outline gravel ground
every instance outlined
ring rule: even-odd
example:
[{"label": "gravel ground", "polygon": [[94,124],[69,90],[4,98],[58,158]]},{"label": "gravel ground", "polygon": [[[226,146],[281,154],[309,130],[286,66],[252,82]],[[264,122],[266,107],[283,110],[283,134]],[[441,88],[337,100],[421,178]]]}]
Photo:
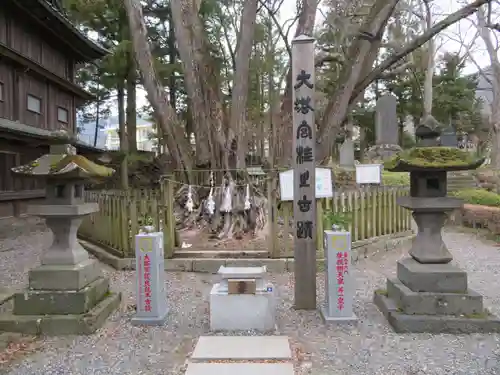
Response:
[{"label": "gravel ground", "polygon": [[[382,316],[371,302],[373,290],[384,286],[386,276],[395,273],[396,260],[406,252],[402,251],[380,254],[357,264],[353,272],[358,285],[355,307],[355,312],[360,319],[357,327],[327,327],[322,322],[317,312],[297,312],[291,308],[293,299],[293,279],[291,274],[271,275],[280,299],[278,310],[278,334],[286,334],[292,338],[296,360],[302,365],[301,375],[307,373],[316,375],[353,374],[409,375],[432,374],[470,375],[481,374],[500,374],[500,335],[439,335],[421,334],[403,335],[393,333]],[[123,291],[124,299],[121,309],[113,315],[104,328],[93,336],[40,339],[37,350],[8,367],[0,368],[0,373],[11,375],[34,375],[163,374],[181,374],[185,359],[189,355],[198,336],[208,334],[208,292],[216,276],[206,274],[168,273],[167,278],[170,311],[167,323],[162,327],[137,328],[130,325],[129,320],[133,313],[134,273],[104,269],[112,281],[113,289]],[[495,314],[500,314],[500,249],[470,234],[447,231],[444,238],[459,264],[468,271],[471,288],[485,295],[485,305]],[[0,287],[25,284],[27,270],[36,264],[41,249],[49,244],[50,236],[40,225],[24,223],[24,233],[14,239],[0,239]],[[319,296],[323,295],[323,279],[318,276]]]}]

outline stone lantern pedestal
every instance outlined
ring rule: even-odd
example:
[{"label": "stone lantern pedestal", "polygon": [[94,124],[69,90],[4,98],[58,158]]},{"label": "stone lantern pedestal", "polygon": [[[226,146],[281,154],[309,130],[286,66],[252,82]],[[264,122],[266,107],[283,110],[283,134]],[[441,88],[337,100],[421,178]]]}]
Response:
[{"label": "stone lantern pedestal", "polygon": [[14,173],[46,180],[46,200],[43,204],[29,206],[27,212],[46,219],[46,223],[53,234],[53,244],[42,253],[41,265],[29,271],[29,286],[25,291],[14,295],[12,313],[0,315],[0,331],[55,335],[64,334],[89,334],[99,328],[120,303],[120,294],[111,293],[109,289],[109,280],[104,277],[98,261],[90,258],[77,239],[77,231],[84,217],[89,214],[98,211],[98,203],[85,203],[84,198],[84,180],[90,177],[106,177],[115,171],[111,169],[97,165],[76,154],[74,147],[67,145],[56,145],[51,147],[51,153],[43,156],[27,165],[13,168]]},{"label": "stone lantern pedestal", "polygon": [[474,169],[481,165],[484,160],[471,160],[471,154],[457,149],[433,146],[429,141],[426,146],[415,148],[401,153],[386,164],[386,169],[399,172],[403,171],[410,172],[410,196],[398,198],[398,204],[412,211],[418,230],[409,253],[410,257],[405,258],[397,262],[397,278],[387,280],[386,290],[377,290],[374,295],[374,302],[385,316],[396,332],[468,333],[477,332],[500,332],[500,320],[488,312],[483,305],[483,297],[468,287],[467,273],[452,262],[453,257],[443,241],[441,231],[449,213],[462,205],[462,200],[446,197],[447,171]]}]

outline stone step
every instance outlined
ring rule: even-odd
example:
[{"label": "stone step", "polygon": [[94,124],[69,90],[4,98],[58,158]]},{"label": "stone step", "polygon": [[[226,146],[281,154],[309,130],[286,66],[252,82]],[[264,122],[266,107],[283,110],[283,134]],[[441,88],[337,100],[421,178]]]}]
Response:
[{"label": "stone step", "polygon": [[291,360],[292,356],[289,340],[287,336],[201,336],[198,341],[191,357],[193,361],[230,360]]},{"label": "stone step", "polygon": [[189,363],[185,375],[294,375],[294,369],[292,363]]}]

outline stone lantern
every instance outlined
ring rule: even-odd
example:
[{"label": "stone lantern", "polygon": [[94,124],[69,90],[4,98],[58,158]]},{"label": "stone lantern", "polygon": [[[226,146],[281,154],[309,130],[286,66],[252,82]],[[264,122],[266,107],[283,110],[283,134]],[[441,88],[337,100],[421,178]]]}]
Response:
[{"label": "stone lantern", "polygon": [[96,212],[99,208],[97,203],[86,203],[84,199],[84,182],[90,178],[100,178],[112,175],[114,170],[94,163],[82,156],[76,154],[76,149],[70,144],[56,144],[51,146],[49,153],[25,165],[12,168],[12,173],[24,176],[46,180],[46,199],[43,203],[29,206],[26,213],[44,218],[53,235],[53,241],[50,247],[43,252],[41,259],[41,265],[29,271],[29,285],[26,291],[15,294],[12,313],[0,315],[0,330],[33,334],[88,334],[94,332],[120,303],[120,295],[109,292],[109,280],[104,277],[97,260],[91,259],[79,243],[77,237],[78,228],[86,215]]},{"label": "stone lantern", "polygon": [[441,233],[444,224],[450,212],[462,206],[463,202],[455,198],[447,197],[447,172],[474,169],[480,166],[484,160],[454,147],[439,147],[439,123],[430,118],[416,129],[416,135],[419,140],[419,145],[412,149],[403,151],[385,163],[385,169],[396,172],[410,172],[410,195],[398,199],[399,205],[412,211],[412,215],[419,229],[409,252],[410,256],[397,262],[397,278],[387,280],[387,289],[375,291],[374,301],[397,332],[424,332],[459,333],[500,331],[500,320],[490,314],[484,309],[482,296],[467,287],[467,273],[452,263],[453,257],[443,241]]}]

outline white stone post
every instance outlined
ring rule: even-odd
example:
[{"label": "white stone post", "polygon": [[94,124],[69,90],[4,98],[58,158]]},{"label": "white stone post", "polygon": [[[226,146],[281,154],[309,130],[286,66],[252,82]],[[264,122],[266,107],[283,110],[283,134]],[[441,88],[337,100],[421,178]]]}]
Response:
[{"label": "white stone post", "polygon": [[135,236],[136,254],[136,301],[137,311],[135,316],[132,320],[132,324],[137,325],[161,325],[165,322],[168,312],[166,290],[164,276],[164,269],[163,232],[155,232],[153,233],[142,233]]},{"label": "white stone post", "polygon": [[354,322],[358,319],[353,312],[353,300],[355,292],[355,286],[351,271],[351,236],[350,232],[344,231],[324,231],[325,267],[325,303],[321,310],[322,316],[326,322]]}]

